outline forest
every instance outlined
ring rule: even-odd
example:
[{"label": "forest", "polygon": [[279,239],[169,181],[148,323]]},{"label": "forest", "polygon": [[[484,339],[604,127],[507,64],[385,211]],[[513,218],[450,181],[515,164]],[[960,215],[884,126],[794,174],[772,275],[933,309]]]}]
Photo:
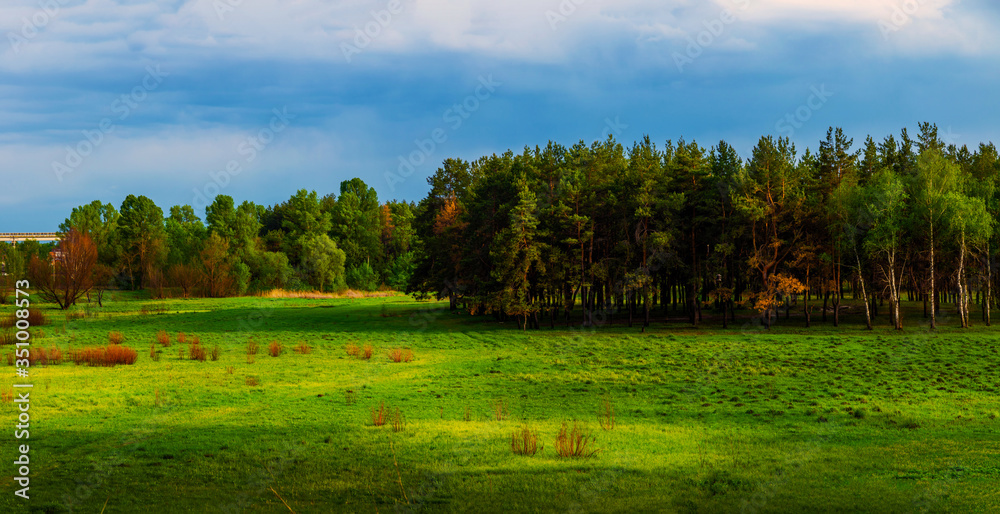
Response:
[{"label": "forest", "polygon": [[707,315],[726,324],[742,310],[768,326],[793,308],[807,326],[822,319],[839,326],[844,299],[857,300],[869,329],[875,316],[885,316],[897,330],[905,327],[901,302],[921,302],[932,329],[943,307],[969,327],[973,312],[988,326],[996,282],[992,264],[1000,247],[994,227],[1000,208],[1000,157],[993,142],[973,148],[944,143],[933,123],[920,123],[914,140],[907,131],[857,144],[840,129],[831,127],[816,149],[799,153],[789,138],[761,137],[749,156],[741,156],[724,140],[708,148],[682,138],[659,145],[646,137],[627,148],[613,138],[566,147],[556,143],[472,160],[449,159],[428,179],[429,191],[420,202],[380,201],[374,189],[359,178],[343,182],[337,195],[301,190],[283,203],[266,207],[220,194],[205,210],[204,220],[187,204],[164,211],[146,196],[129,195],[119,207],[98,201],[75,208],[59,228],[63,239],[55,246],[30,243],[3,246],[6,281],[27,275],[45,296],[63,308],[112,288],[148,290],[151,296],[216,297],[260,294],[275,289],[298,291],[397,290],[422,298],[448,299],[452,309],[514,322],[523,330],[568,323],[595,325],[614,319],[643,327],[674,314],[698,325]]}]

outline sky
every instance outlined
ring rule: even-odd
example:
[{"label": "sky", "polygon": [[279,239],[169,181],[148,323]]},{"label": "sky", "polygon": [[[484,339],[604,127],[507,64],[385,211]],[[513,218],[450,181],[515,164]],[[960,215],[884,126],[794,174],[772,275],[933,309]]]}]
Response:
[{"label": "sky", "polygon": [[761,135],[789,136],[800,151],[816,148],[830,126],[842,127],[858,148],[869,133],[877,140],[926,120],[937,124],[944,141],[973,148],[985,140],[1000,143],[1000,45],[998,5],[988,0],[679,0],[331,1],[307,0],[3,0],[0,13],[0,232],[55,231],[73,207],[99,200],[119,206],[127,194],[146,195],[164,209],[188,203],[201,215],[216,193],[269,206],[286,200],[300,189],[337,194],[341,182],[357,176],[376,189],[381,199],[420,200],[427,192],[426,180],[447,157],[467,159],[554,142],[568,145],[614,137],[627,147],[647,134],[657,143],[683,138],[709,148],[725,139],[746,158]]}]

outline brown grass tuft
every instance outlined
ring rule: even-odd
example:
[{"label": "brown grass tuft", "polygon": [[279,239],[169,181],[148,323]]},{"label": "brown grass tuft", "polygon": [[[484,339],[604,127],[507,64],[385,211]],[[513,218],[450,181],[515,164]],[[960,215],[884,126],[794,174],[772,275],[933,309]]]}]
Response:
[{"label": "brown grass tuft", "polygon": [[609,431],[615,428],[616,424],[616,417],[614,408],[609,398],[605,397],[602,402],[599,408],[598,415],[599,422],[603,430]]},{"label": "brown grass tuft", "polygon": [[157,334],[156,339],[157,343],[165,347],[171,346],[171,342],[168,333],[164,330],[160,330]]},{"label": "brown grass tuft", "polygon": [[294,352],[300,354],[311,354],[311,349],[305,342],[301,342],[294,348]]},{"label": "brown grass tuft", "polygon": [[205,361],[207,356],[205,350],[203,346],[199,344],[191,344],[189,347],[189,360],[197,360],[203,362]]},{"label": "brown grass tuft", "polygon": [[85,364],[89,366],[97,366],[112,367],[118,365],[130,365],[135,363],[139,353],[134,349],[116,344],[110,344],[105,348],[98,347],[86,348],[71,352],[71,357],[77,365]]},{"label": "brown grass tuft", "polygon": [[49,322],[46,317],[41,310],[33,308],[29,308],[27,320],[31,327],[36,327],[45,325]]},{"label": "brown grass tuft", "polygon": [[214,361],[218,361],[221,351],[219,345],[215,345],[212,350],[210,356],[211,360]]},{"label": "brown grass tuft", "polygon": [[532,456],[542,449],[538,444],[538,435],[537,431],[532,431],[527,425],[521,429],[513,432],[511,441],[511,448],[513,453],[517,455],[523,455]]},{"label": "brown grass tuft", "polygon": [[108,338],[110,344],[117,345],[124,343],[125,339],[122,333],[118,331],[109,332]]},{"label": "brown grass tuft", "polygon": [[401,432],[405,430],[405,419],[401,413],[400,409],[397,407],[394,412],[391,424],[393,432]]},{"label": "brown grass tuft", "polygon": [[371,411],[371,420],[373,426],[384,426],[387,421],[389,413],[388,409],[385,407],[384,402],[380,402],[379,406],[377,409],[373,407]]},{"label": "brown grass tuft", "polygon": [[227,366],[226,370],[227,374],[234,374],[234,366]]},{"label": "brown grass tuft", "polygon": [[182,344],[188,343],[187,342],[186,334],[183,331],[178,333],[177,341]]},{"label": "brown grass tuft", "polygon": [[246,376],[245,380],[245,384],[248,386],[259,386],[259,381],[257,377],[253,376]]},{"label": "brown grass tuft", "polygon": [[12,403],[14,398],[14,393],[13,388],[5,388],[0,394],[0,400],[4,403]]},{"label": "brown grass tuft", "polygon": [[411,362],[413,359],[413,355],[411,350],[407,349],[397,349],[390,350],[389,357],[391,361],[396,363],[405,362]]},{"label": "brown grass tuft", "polygon": [[156,344],[155,343],[150,345],[150,356],[151,360],[156,361],[158,362],[160,358],[156,348]]},{"label": "brown grass tuft", "polygon": [[354,391],[352,390],[346,390],[345,393],[345,404],[348,405],[354,405],[356,401],[356,395]]},{"label": "brown grass tuft", "polygon": [[268,348],[269,353],[272,357],[276,357],[280,356],[283,352],[283,345],[276,341],[271,341]]},{"label": "brown grass tuft", "polygon": [[372,356],[374,351],[372,345],[366,344],[363,349],[359,357],[364,360],[370,360]]},{"label": "brown grass tuft", "polygon": [[491,408],[494,414],[494,418],[498,421],[503,421],[507,417],[508,413],[507,402],[503,399],[498,399],[491,402]]},{"label": "brown grass tuft", "polygon": [[0,346],[14,345],[17,340],[14,332],[0,331]]},{"label": "brown grass tuft", "polygon": [[592,448],[595,439],[575,421],[572,429],[568,429],[566,423],[563,423],[555,442],[557,455],[565,458],[572,457],[576,458],[583,457],[590,457],[600,451]]},{"label": "brown grass tuft", "polygon": [[191,344],[196,345],[200,345],[201,343],[199,336],[195,335],[193,336],[192,337]]},{"label": "brown grass tuft", "polygon": [[353,343],[348,343],[345,349],[348,356],[354,357],[358,357],[360,353],[360,348],[352,342]]}]

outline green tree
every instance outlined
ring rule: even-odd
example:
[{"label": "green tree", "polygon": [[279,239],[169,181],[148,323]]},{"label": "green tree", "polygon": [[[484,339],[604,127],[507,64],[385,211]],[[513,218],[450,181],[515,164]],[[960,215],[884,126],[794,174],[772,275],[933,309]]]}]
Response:
[{"label": "green tree", "polygon": [[144,278],[160,266],[165,257],[165,230],[162,210],[150,199],[144,196],[128,195],[121,206],[118,228],[122,246],[122,262],[133,287],[143,288]]},{"label": "green tree", "polygon": [[342,287],[345,280],[345,265],[346,255],[328,235],[324,234],[309,236],[303,243],[302,249],[303,255],[303,263],[307,270],[312,284],[320,291],[324,291],[325,285],[330,285],[336,288]]}]

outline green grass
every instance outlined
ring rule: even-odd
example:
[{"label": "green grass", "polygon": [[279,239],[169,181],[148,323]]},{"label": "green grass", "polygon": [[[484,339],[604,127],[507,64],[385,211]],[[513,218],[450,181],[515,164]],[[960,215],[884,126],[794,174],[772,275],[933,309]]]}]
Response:
[{"label": "green grass", "polygon": [[[282,500],[296,512],[446,511],[759,512],[868,511],[883,512],[1000,511],[999,331],[979,326],[963,332],[948,318],[937,332],[929,335],[916,309],[909,316],[905,333],[890,331],[883,316],[873,334],[851,324],[835,330],[830,323],[803,329],[799,320],[781,321],[769,332],[747,325],[729,330],[658,323],[643,333],[617,325],[600,329],[519,331],[516,326],[447,312],[446,303],[419,303],[405,297],[348,300],[254,299],[152,301],[121,293],[103,309],[92,308],[90,317],[68,320],[60,311],[45,309],[50,321],[34,344],[66,350],[106,344],[109,331],[120,331],[140,356],[136,365],[102,369],[64,364],[32,368],[31,501],[13,496],[12,465],[6,467],[0,511],[78,512],[107,512],[289,512]],[[599,452],[588,459],[559,458],[554,443],[563,423],[587,427]],[[532,457],[512,454],[511,434],[526,427],[538,432],[541,451]],[[191,361],[177,333],[199,336],[205,348],[221,347],[219,361]],[[371,410],[382,402],[405,417],[405,430],[371,426]],[[5,461],[14,459],[15,404],[1,403]],[[159,330],[167,330],[173,342],[154,363],[148,352]],[[616,428],[602,431],[597,415],[607,399],[614,405]],[[349,357],[344,349],[349,343],[376,348],[371,361]],[[394,364],[387,353],[394,348],[411,348],[414,361]],[[253,337],[261,349],[249,364],[245,345]],[[267,354],[268,343],[278,341],[286,350],[277,358]],[[493,405],[504,402],[508,416],[497,422]],[[308,355],[291,351],[301,341],[312,347]],[[12,367],[3,367],[7,376],[0,389],[15,381]]]}]

